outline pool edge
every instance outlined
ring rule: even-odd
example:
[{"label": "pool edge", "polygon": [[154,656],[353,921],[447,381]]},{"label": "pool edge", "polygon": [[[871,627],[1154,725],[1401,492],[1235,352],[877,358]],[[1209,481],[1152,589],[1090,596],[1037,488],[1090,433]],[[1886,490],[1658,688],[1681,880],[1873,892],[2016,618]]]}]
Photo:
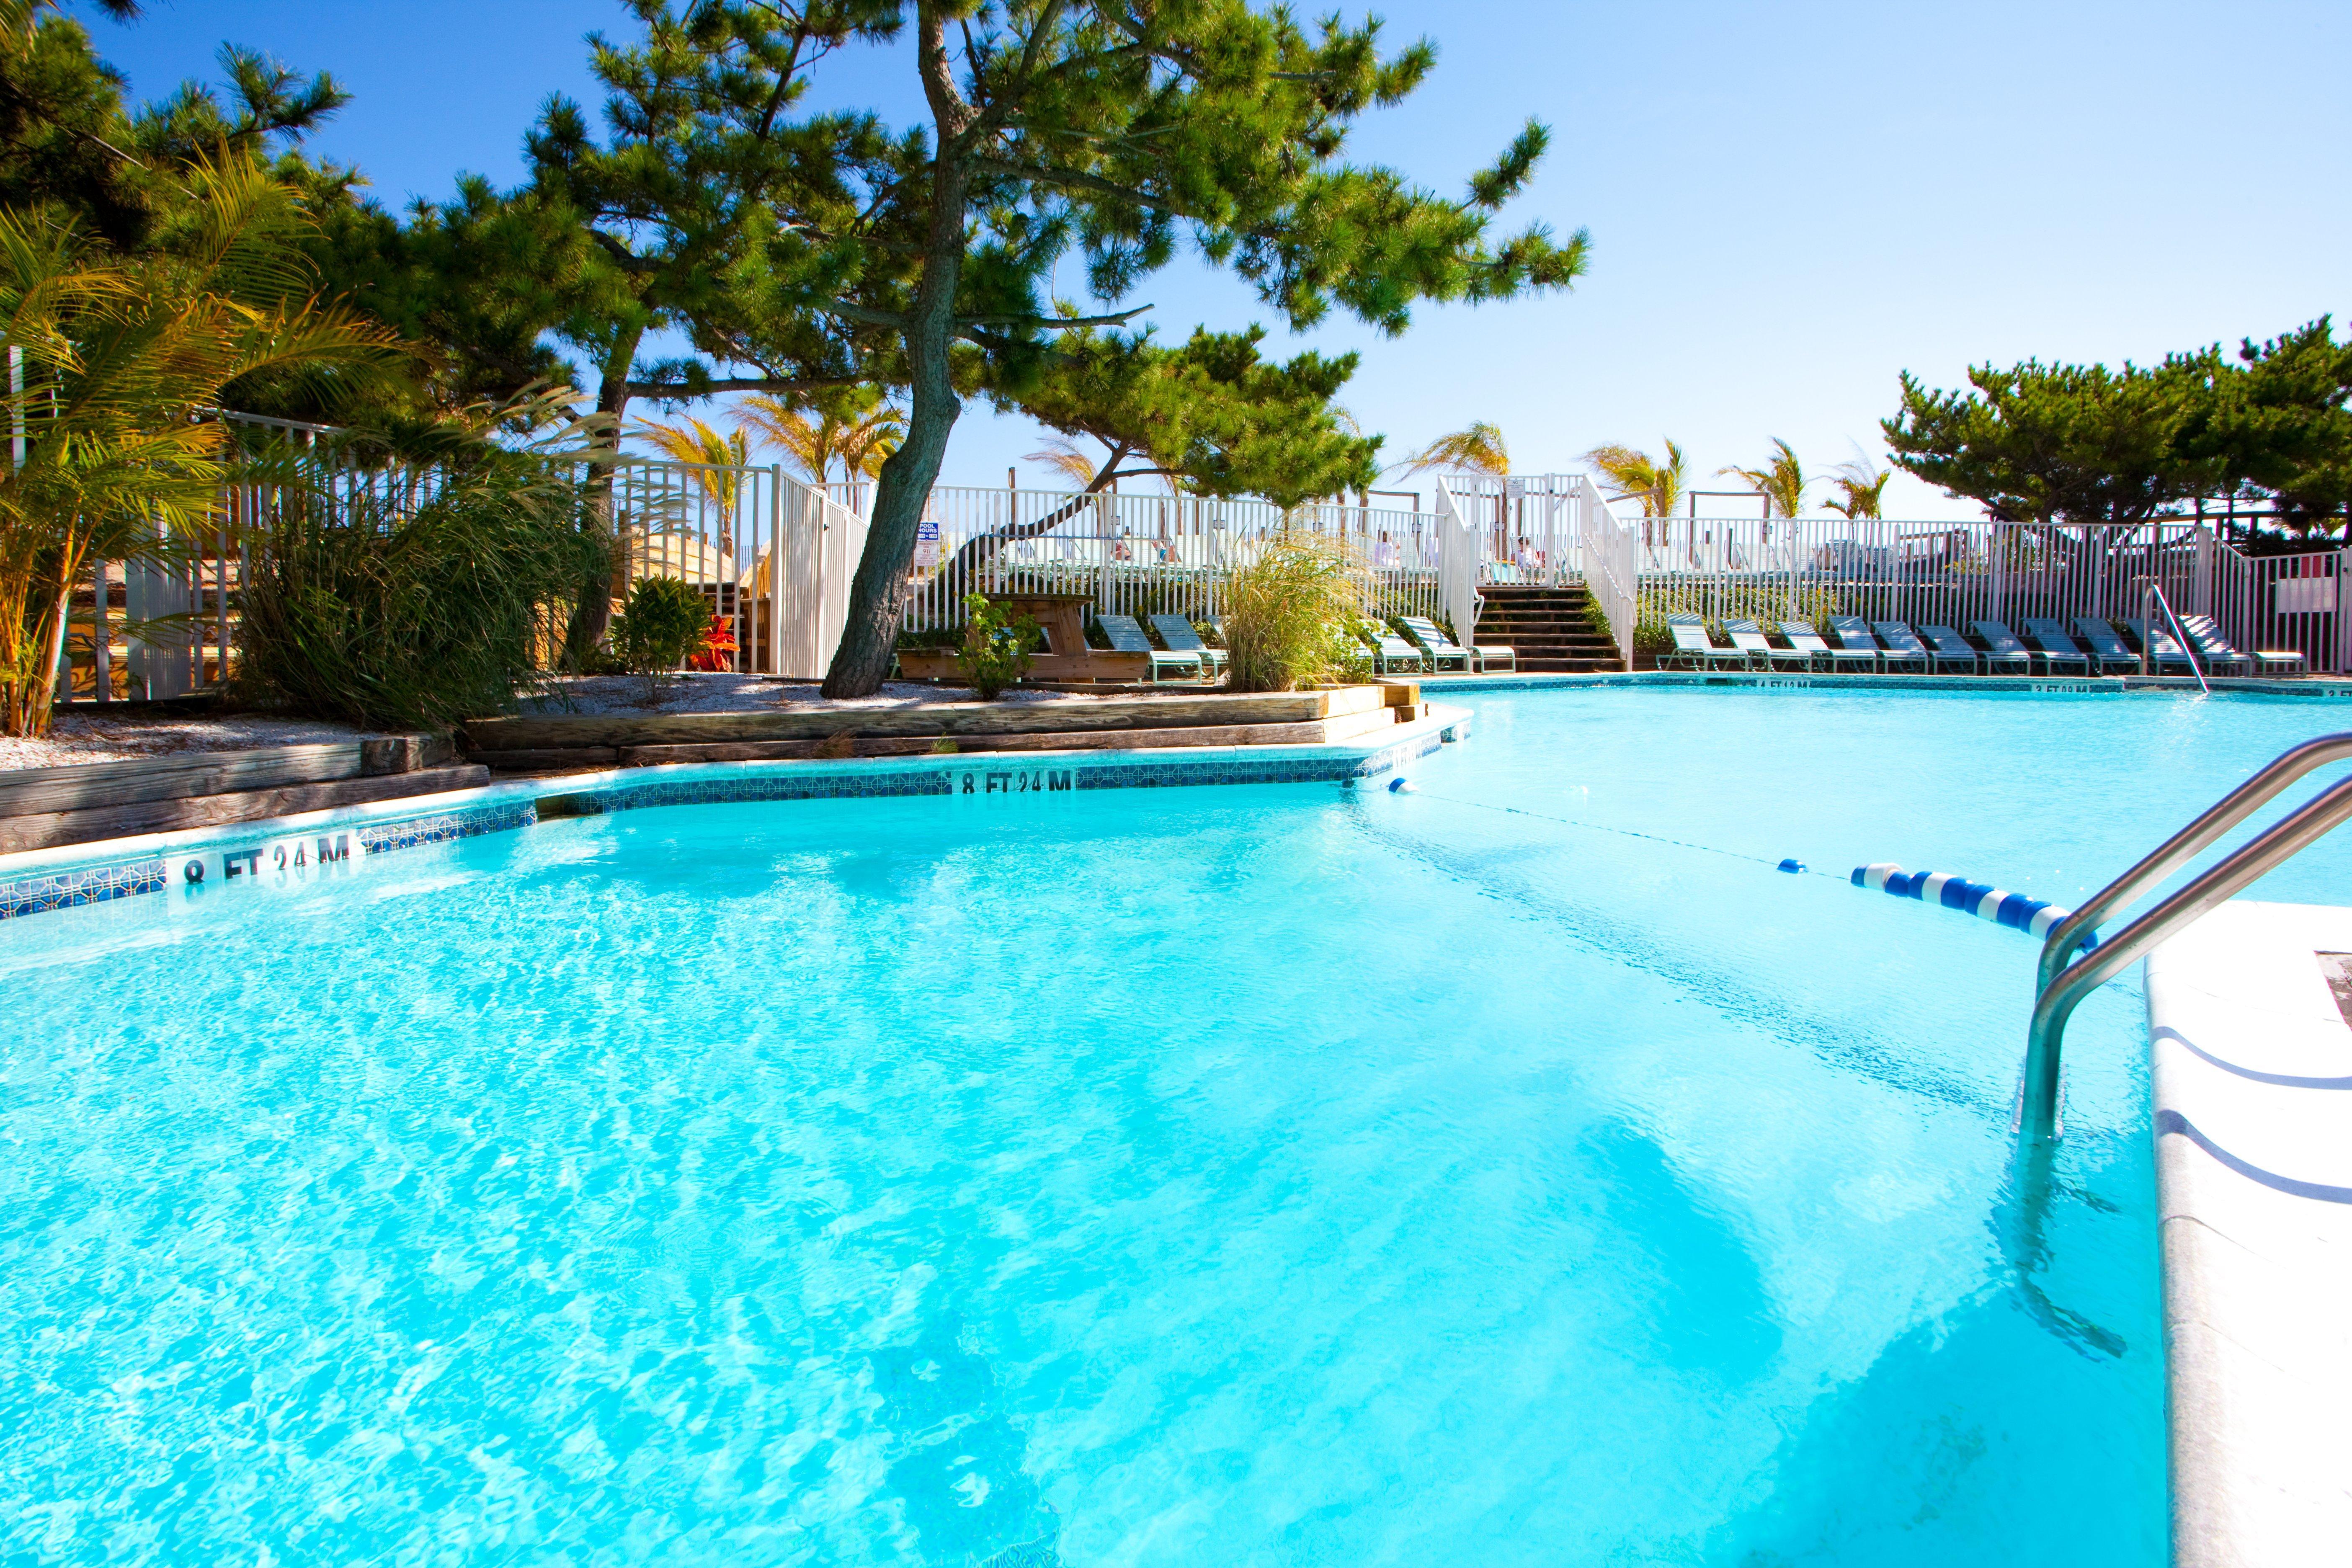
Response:
[{"label": "pool edge", "polygon": [[2352,1143],[2352,1033],[2314,953],[2352,951],[2352,908],[2231,900],[2150,953],[2147,983],[2167,1369],[2174,1563],[2188,1568],[2336,1563],[2352,1533],[2352,1435],[2340,1415],[2352,1392],[2352,1163],[2342,1152]]},{"label": "pool edge", "polygon": [[[2017,695],[2108,695],[2199,692],[2200,684],[2191,677],[2109,676],[2097,678],[1787,672],[1714,669],[1571,672],[1538,672],[1431,676],[1417,678],[1423,695],[1435,700],[1449,692],[1593,689],[1723,687],[1817,689],[1826,691],[1901,691],[1910,695],[1997,692]],[[2207,685],[2217,694],[2274,696],[2315,700],[2352,699],[2352,679],[2327,677],[2284,679],[2210,677]]]},{"label": "pool edge", "polygon": [[1370,737],[1337,742],[1145,751],[1085,751],[949,754],[888,758],[681,763],[497,782],[474,788],[334,807],[292,816],[0,855],[0,921],[163,891],[176,875],[190,882],[251,873],[231,852],[324,835],[320,843],[365,857],[538,825],[541,802],[561,798],[564,816],[682,805],[928,795],[1024,794],[1031,790],[1184,787],[1275,783],[1341,783],[1389,773],[1471,733],[1472,710],[1432,703],[1426,715]]}]

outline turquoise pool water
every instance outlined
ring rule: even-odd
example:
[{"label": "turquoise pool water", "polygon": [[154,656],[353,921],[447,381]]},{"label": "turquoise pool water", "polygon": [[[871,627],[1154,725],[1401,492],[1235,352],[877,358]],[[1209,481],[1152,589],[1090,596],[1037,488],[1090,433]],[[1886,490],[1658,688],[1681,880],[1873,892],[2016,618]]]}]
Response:
[{"label": "turquoise pool water", "polygon": [[[215,888],[1,925],[0,1562],[50,1563],[2130,1563],[2164,1558],[2160,1346],[2137,990],[2110,986],[2073,1026],[2068,1135],[2044,1263],[2021,1289],[2002,1207],[2007,1129],[2034,952],[2012,931],[1764,863],[1901,860],[2063,900],[2098,884],[2263,759],[2331,725],[2316,703],[1646,690],[1482,695],[1475,738],[1412,766],[1415,794],[1307,785],[644,810],[396,855],[320,889]],[[2260,897],[2340,895],[2352,846],[2328,845],[2271,879]]]}]

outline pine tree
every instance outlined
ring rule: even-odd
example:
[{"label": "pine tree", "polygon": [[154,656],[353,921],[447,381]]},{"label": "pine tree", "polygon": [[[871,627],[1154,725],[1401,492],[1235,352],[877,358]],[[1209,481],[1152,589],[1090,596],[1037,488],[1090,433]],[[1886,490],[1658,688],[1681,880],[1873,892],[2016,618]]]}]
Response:
[{"label": "pine tree", "polygon": [[[639,51],[599,47],[598,64],[621,110],[662,101],[666,82],[709,83],[710,90],[674,120],[709,132],[681,141],[644,125],[646,153],[629,170],[668,207],[698,212],[692,179],[743,167],[729,150],[753,132],[792,156],[758,163],[760,206],[733,229],[715,221],[670,224],[665,246],[691,247],[702,234],[730,236],[690,267],[709,286],[677,309],[703,353],[808,384],[836,374],[908,389],[908,436],[882,469],[866,549],[852,584],[848,623],[825,689],[836,697],[870,693],[888,669],[916,528],[966,391],[1020,387],[1052,363],[1060,336],[1127,322],[1148,306],[1093,315],[1060,309],[1045,295],[1055,261],[1076,250],[1094,296],[1115,304],[1174,257],[1180,237],[1245,279],[1296,330],[1314,325],[1336,306],[1392,334],[1420,300],[1488,300],[1570,283],[1585,263],[1582,234],[1558,244],[1541,226],[1495,244],[1488,232],[1496,211],[1524,189],[1549,136],[1532,121],[1457,200],[1415,188],[1398,172],[1341,160],[1349,122],[1411,92],[1434,63],[1425,42],[1383,58],[1376,23],[1302,27],[1290,13],[1234,0],[1165,0],[1146,9],[1063,0],[956,5],[941,0],[710,0],[679,17],[666,5],[636,0],[651,40]],[[824,58],[845,46],[908,33],[929,122],[895,134],[869,113],[784,114]],[[534,148],[551,185],[561,174],[574,203],[595,196],[603,175],[576,116],[552,112]],[[644,375],[656,392],[688,395],[733,383],[689,363]],[[601,345],[612,367],[656,317],[646,305],[615,313]],[[631,254],[631,278],[675,275],[677,256]]]},{"label": "pine tree", "polygon": [[1357,367],[1358,356],[1304,353],[1281,364],[1265,361],[1258,353],[1265,329],[1255,326],[1238,333],[1198,330],[1181,348],[1163,347],[1150,332],[1079,331],[1063,336],[1049,359],[1013,387],[991,389],[990,400],[1005,412],[1024,414],[1066,437],[1097,440],[1106,453],[1079,481],[1089,495],[1129,477],[1165,477],[1194,495],[1261,495],[1286,507],[1372,483],[1380,437],[1362,437],[1344,423],[1332,400]]}]

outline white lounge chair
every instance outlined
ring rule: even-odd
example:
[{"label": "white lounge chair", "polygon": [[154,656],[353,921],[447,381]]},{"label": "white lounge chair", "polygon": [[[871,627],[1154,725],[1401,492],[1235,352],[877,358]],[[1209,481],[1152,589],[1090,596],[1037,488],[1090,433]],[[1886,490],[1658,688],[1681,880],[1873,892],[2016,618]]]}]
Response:
[{"label": "white lounge chair", "polygon": [[1832,616],[1829,621],[1830,634],[1837,638],[1841,647],[1850,651],[1867,654],[1883,671],[1887,662],[1886,653],[1866,622],[1857,616]]},{"label": "white lounge chair", "polygon": [[1377,623],[1370,623],[1360,628],[1361,635],[1373,649],[1373,663],[1375,675],[1393,673],[1402,668],[1418,674],[1429,673],[1429,665],[1422,650]]},{"label": "white lounge chair", "polygon": [[1680,660],[1689,668],[1714,668],[1726,662],[1737,662],[1744,668],[1748,665],[1748,655],[1736,647],[1727,647],[1715,644],[1702,618],[1692,615],[1675,615],[1664,617],[1675,645],[1674,651],[1660,662],[1663,668],[1669,659]]},{"label": "white lounge chair", "polygon": [[[1896,662],[1916,663],[1923,673],[1933,673],[1938,661],[1907,623],[1889,621],[1870,624],[1873,632],[1885,647],[1885,663],[1890,667]],[[1975,668],[1972,654],[1968,661],[1970,671]]]},{"label": "white lounge chair", "polygon": [[2089,648],[2101,674],[2107,673],[2111,668],[2128,673],[2137,673],[2140,666],[2137,655],[2125,646],[2112,626],[2104,619],[2083,616],[2075,618],[2074,632]]},{"label": "white lounge chair", "polygon": [[1940,626],[1923,626],[1917,629],[1931,649],[1931,657],[1938,667],[1958,662],[1973,674],[1982,671],[1990,661],[1992,656],[1981,654],[1953,628]]},{"label": "white lounge chair", "polygon": [[1166,647],[1172,652],[1196,654],[1203,660],[1212,678],[1223,670],[1228,657],[1224,649],[1211,647],[1202,640],[1191,622],[1181,615],[1160,614],[1150,616],[1152,626]]},{"label": "white lounge chair", "polygon": [[1725,630],[1735,647],[1744,654],[1751,667],[1760,664],[1770,668],[1792,661],[1801,663],[1810,668],[1812,662],[1811,653],[1792,647],[1784,648],[1772,646],[1760,626],[1754,620],[1742,618],[1725,622]]},{"label": "white lounge chair", "polygon": [[2194,658],[2168,630],[2159,626],[2152,630],[2146,618],[2126,618],[2120,623],[2145,652],[2151,667],[2158,673],[2163,673],[2168,668],[2183,668],[2193,674],[2198,669]]},{"label": "white lounge chair", "polygon": [[[2028,619],[2022,623],[2027,635],[2042,652],[2053,667],[2061,658],[2081,662],[2085,676],[2104,673],[2103,665],[2076,644],[2062,621],[2055,619]],[[2130,660],[2129,668],[2137,669],[2137,660]]]},{"label": "white lounge chair", "polygon": [[1447,663],[1458,661],[1465,674],[1475,669],[1475,657],[1471,650],[1454,643],[1431,621],[1424,617],[1401,616],[1396,619],[1407,637],[1423,648],[1429,657],[1433,672],[1442,672]]},{"label": "white lounge chair", "polygon": [[2080,664],[2086,676],[2089,672],[2088,658],[2078,651],[2072,653],[2028,648],[2004,623],[1989,620],[1973,621],[1973,628],[1986,645],[1985,663],[1988,668],[1997,662],[2013,668],[2021,668],[2030,677],[2035,658],[2042,659],[2045,674],[2053,674],[2060,663]]},{"label": "white lounge chair", "polygon": [[1779,623],[1780,630],[1793,649],[1806,653],[1815,668],[1825,659],[1833,670],[1859,664],[1874,668],[1878,661],[1875,651],[1831,647],[1808,621],[1784,620]]},{"label": "white lounge chair", "polygon": [[1207,662],[1197,653],[1162,650],[1154,647],[1134,617],[1122,615],[1097,615],[1097,619],[1115,652],[1147,654],[1150,658],[1150,679],[1159,681],[1163,666],[1186,672],[1192,679],[1203,677]]},{"label": "white lounge chair", "polygon": [[2307,671],[2307,659],[2302,652],[2292,650],[2260,650],[2250,656],[2238,652],[2221,634],[2216,623],[2208,616],[2191,615],[2181,617],[2184,627],[2210,664],[2217,668],[2227,663],[2247,670],[2258,669],[2264,674],[2298,674]]}]

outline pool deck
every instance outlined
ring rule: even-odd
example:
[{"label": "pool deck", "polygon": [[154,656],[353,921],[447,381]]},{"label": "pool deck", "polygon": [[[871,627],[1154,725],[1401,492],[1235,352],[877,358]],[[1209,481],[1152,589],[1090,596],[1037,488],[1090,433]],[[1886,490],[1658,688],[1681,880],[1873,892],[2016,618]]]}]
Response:
[{"label": "pool deck", "polygon": [[276,879],[281,867],[315,868],[323,857],[365,861],[399,849],[530,826],[545,820],[665,805],[873,797],[970,797],[984,808],[992,800],[1106,789],[1286,783],[1349,783],[1390,773],[1471,732],[1474,715],[1465,708],[1431,704],[1425,716],[1350,741],[1316,744],[1260,744],[1155,751],[982,752],[817,761],[703,763],[529,777],[478,787],[217,826],[125,837],[0,856],[0,921],[167,890],[175,884],[250,889]]},{"label": "pool deck", "polygon": [[[1717,668],[1713,670],[1559,673],[1504,672],[1414,677],[1426,699],[1452,692],[1642,687],[1728,687],[1901,691],[1913,695],[1990,691],[2012,694],[2106,695],[2199,692],[2199,681],[2189,677],[2105,676],[2096,678],[1897,674],[1842,674]],[[2352,699],[2352,677],[2322,676],[2277,679],[2210,677],[2208,684],[2213,692],[2319,700]]]},{"label": "pool deck", "polygon": [[2352,909],[2232,900],[2156,950],[2148,959],[2147,984],[2168,1375],[2174,1561],[2185,1568],[2290,1568],[2352,1559],[2352,984],[2320,954],[2352,954]]}]

